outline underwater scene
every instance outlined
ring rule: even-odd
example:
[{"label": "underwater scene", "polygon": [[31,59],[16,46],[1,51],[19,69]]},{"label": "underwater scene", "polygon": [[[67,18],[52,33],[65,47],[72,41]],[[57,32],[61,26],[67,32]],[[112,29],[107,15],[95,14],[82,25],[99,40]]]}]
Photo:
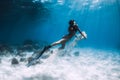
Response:
[{"label": "underwater scene", "polygon": [[1,0],[0,3],[0,80],[120,80],[120,0]]}]

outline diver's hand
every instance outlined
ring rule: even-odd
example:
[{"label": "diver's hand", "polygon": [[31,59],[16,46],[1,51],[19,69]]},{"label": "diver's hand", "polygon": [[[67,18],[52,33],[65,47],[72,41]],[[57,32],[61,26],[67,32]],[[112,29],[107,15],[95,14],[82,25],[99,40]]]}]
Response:
[{"label": "diver's hand", "polygon": [[82,35],[84,39],[87,39],[87,34],[85,32],[81,32],[81,36]]},{"label": "diver's hand", "polygon": [[87,39],[87,37],[83,35],[82,36],[83,39]]},{"label": "diver's hand", "polygon": [[83,35],[84,39],[88,39],[87,38],[84,34],[84,37]]}]

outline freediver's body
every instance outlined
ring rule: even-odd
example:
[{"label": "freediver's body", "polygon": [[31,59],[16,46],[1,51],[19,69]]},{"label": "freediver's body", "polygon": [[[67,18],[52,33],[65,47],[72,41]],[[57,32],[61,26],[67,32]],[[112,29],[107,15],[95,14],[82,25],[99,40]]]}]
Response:
[{"label": "freediver's body", "polygon": [[70,32],[66,35],[62,37],[63,38],[49,45],[44,47],[44,48],[40,54],[39,57],[47,50],[52,47],[56,45],[61,44],[62,46],[58,49],[64,49],[66,44],[66,42],[68,42],[74,35],[75,37],[75,35],[77,31],[86,39],[86,36],[82,33],[80,29],[74,20],[70,20],[69,23],[68,32]]}]

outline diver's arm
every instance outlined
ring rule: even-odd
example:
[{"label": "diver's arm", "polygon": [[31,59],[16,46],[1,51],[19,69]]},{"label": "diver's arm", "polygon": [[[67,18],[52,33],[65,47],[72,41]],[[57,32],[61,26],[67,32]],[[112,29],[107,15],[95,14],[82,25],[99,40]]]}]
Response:
[{"label": "diver's arm", "polygon": [[86,40],[87,38],[82,32],[79,28],[77,28],[78,31]]}]

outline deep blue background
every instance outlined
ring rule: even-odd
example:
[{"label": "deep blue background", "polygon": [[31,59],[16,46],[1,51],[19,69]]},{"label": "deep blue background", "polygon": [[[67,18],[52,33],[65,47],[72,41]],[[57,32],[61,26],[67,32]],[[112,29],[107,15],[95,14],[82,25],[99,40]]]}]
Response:
[{"label": "deep blue background", "polygon": [[75,19],[82,31],[83,29],[88,35],[88,39],[79,42],[79,46],[104,47],[112,47],[119,48],[120,50],[120,1],[118,0],[110,0],[112,1],[106,0],[93,0],[89,1],[81,0],[76,0],[72,1],[70,0],[59,3],[55,0],[52,2],[46,2],[42,3],[38,1],[34,2],[31,0],[1,0],[0,3],[0,42],[9,43],[20,43],[27,39],[29,39],[41,41],[41,40],[50,43],[60,39],[63,35],[67,34],[68,22],[71,19]]}]

